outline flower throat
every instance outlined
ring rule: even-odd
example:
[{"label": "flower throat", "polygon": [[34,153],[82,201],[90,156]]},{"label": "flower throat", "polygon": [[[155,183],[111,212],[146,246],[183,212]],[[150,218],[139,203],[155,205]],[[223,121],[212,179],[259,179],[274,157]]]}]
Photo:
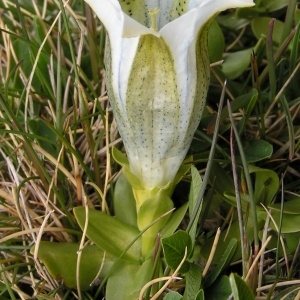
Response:
[{"label": "flower throat", "polygon": [[156,31],[158,31],[157,22],[157,17],[160,11],[160,9],[156,7],[157,8],[150,9],[149,8],[148,13],[150,17],[151,22],[150,29],[152,29]]}]

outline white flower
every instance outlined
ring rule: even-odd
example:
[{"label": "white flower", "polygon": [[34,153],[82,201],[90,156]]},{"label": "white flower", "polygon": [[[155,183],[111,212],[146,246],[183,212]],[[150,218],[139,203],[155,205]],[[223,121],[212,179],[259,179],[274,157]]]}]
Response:
[{"label": "white flower", "polygon": [[106,61],[108,94],[118,126],[119,132],[123,139],[131,171],[141,182],[146,189],[151,189],[155,187],[163,187],[173,180],[188,150],[195,131],[200,121],[206,98],[209,81],[209,65],[207,45],[207,30],[210,22],[217,13],[230,8],[251,6],[255,4],[250,0],[118,0],[85,0],[95,12],[107,30],[109,41],[109,49]]}]

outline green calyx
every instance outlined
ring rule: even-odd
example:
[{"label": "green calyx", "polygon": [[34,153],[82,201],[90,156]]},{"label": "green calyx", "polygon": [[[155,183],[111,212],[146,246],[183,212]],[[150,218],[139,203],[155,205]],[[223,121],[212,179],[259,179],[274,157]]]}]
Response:
[{"label": "green calyx", "polygon": [[122,166],[124,175],[131,185],[136,203],[137,219],[137,226],[140,231],[144,231],[142,238],[142,256],[145,258],[150,256],[154,247],[157,235],[164,227],[167,223],[174,209],[174,205],[171,199],[172,192],[177,184],[182,178],[186,172],[190,169],[190,159],[186,160],[182,165],[173,181],[162,187],[154,187],[150,189],[143,187],[140,180],[131,172],[128,161],[125,155],[115,148],[113,148],[112,153],[115,160]]}]

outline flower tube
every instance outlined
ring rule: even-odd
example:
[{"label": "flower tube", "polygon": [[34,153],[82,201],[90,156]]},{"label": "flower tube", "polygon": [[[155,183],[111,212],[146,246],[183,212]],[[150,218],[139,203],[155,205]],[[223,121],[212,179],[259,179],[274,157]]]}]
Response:
[{"label": "flower tube", "polygon": [[119,132],[123,140],[132,174],[140,180],[143,187],[150,190],[156,187],[163,187],[173,180],[188,150],[195,131],[200,121],[205,104],[210,75],[207,42],[207,30],[212,19],[217,13],[229,8],[251,6],[255,4],[251,0],[121,0],[85,0],[95,12],[107,30],[109,42],[106,60],[106,67],[107,75],[106,80],[109,98],[118,127]]}]

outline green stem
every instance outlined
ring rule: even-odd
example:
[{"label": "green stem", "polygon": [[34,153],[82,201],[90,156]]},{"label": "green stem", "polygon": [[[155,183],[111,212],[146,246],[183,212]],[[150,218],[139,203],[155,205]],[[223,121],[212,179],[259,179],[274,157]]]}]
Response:
[{"label": "green stem", "polygon": [[275,20],[273,17],[270,22],[268,27],[266,41],[266,50],[268,66],[269,73],[270,93],[269,98],[270,102],[273,102],[276,94],[276,80],[275,67],[273,51],[273,41],[272,39]]},{"label": "green stem", "polygon": [[1,265],[3,264],[0,264],[0,271],[2,276],[1,276],[7,290],[7,291],[9,294],[12,300],[16,300],[16,298],[11,287],[12,285],[12,283],[7,279],[5,271],[2,270],[6,268]]},{"label": "green stem", "polygon": [[256,207],[254,199],[254,194],[251,180],[247,162],[246,159],[240,137],[239,136],[238,131],[234,123],[231,107],[229,101],[228,101],[227,105],[228,107],[229,115],[231,123],[235,136],[241,158],[248,190],[248,192],[250,200],[250,205],[252,216],[253,221],[254,239],[254,245],[255,249],[258,249],[259,245],[257,218]]},{"label": "green stem", "polygon": [[277,243],[276,250],[277,248],[276,255],[276,280],[279,280],[280,275],[279,258],[280,241],[281,235],[282,224],[283,218],[284,200],[284,196],[285,192],[284,187],[284,173],[281,177],[281,200],[280,217],[278,231]]},{"label": "green stem", "polygon": [[285,20],[283,24],[284,24],[281,40],[282,42],[286,39],[290,32],[291,32],[294,20],[295,13],[297,5],[298,0],[289,0],[289,3],[287,8]]},{"label": "green stem", "polygon": [[221,96],[217,115],[215,128],[211,147],[211,151],[210,151],[207,165],[206,170],[201,187],[197,200],[194,211],[191,217],[188,225],[186,231],[189,233],[195,221],[196,223],[196,218],[201,205],[204,194],[209,180],[210,173],[212,166],[217,140],[219,127],[221,115],[222,110],[225,96],[226,88],[226,82],[225,82],[223,87]]},{"label": "green stem", "polygon": [[[63,129],[63,120],[62,116],[63,116],[62,98],[62,94],[61,73],[62,72],[61,67],[62,63],[61,58],[61,34],[60,36],[61,28],[61,23],[59,18],[59,30],[57,40],[57,62],[56,87],[56,122],[55,126],[57,130],[61,133],[62,133]],[[60,149],[60,145],[56,148]]]},{"label": "green stem", "polygon": [[237,209],[239,224],[240,237],[241,241],[242,266],[243,272],[243,278],[245,278],[248,270],[246,264],[246,254],[245,252],[247,245],[245,245],[245,236],[246,236],[244,223],[242,210],[242,206],[239,187],[237,173],[236,167],[236,163],[234,147],[234,137],[233,130],[231,127],[230,138],[230,146],[232,165],[232,170],[236,197]]},{"label": "green stem", "polygon": [[[90,58],[92,63],[91,66],[94,84],[100,82],[100,75],[99,71],[100,69],[99,62],[99,58],[97,54],[97,46],[95,42],[96,40],[97,42],[97,33],[96,29],[95,20],[93,17],[93,12],[89,5],[85,2],[85,7],[86,21],[88,33],[87,36],[88,46],[89,44]],[[97,93],[100,93],[101,88],[100,84],[97,88]]]}]

